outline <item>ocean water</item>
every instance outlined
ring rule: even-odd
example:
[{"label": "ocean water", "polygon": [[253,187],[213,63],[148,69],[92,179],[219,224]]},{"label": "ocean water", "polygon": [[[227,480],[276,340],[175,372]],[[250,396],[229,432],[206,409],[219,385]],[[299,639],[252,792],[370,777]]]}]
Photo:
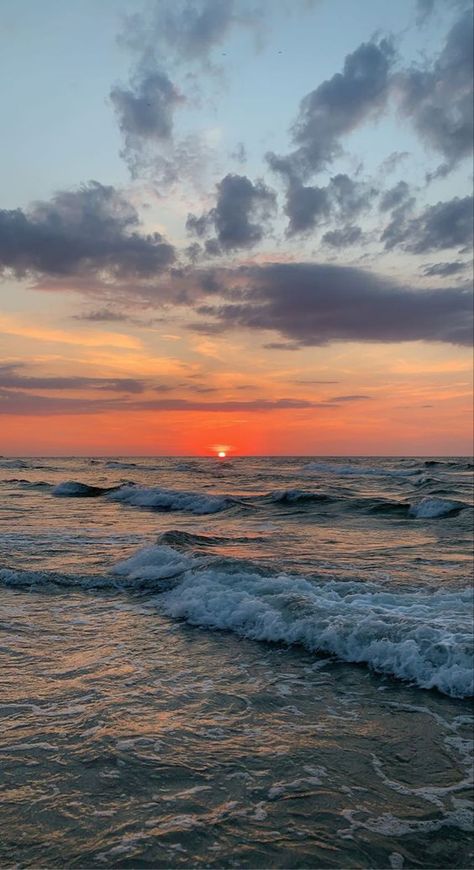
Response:
[{"label": "ocean water", "polygon": [[472,464],[467,459],[323,459],[313,458],[153,459],[117,458],[0,459],[0,801],[0,867],[28,867],[463,868],[473,866],[472,749]]}]

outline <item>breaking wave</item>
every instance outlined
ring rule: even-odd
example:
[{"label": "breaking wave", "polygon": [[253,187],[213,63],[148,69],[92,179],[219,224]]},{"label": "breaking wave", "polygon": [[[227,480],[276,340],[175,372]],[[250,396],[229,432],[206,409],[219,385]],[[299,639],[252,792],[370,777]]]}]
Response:
[{"label": "breaking wave", "polygon": [[181,575],[181,580],[157,599],[158,608],[168,615],[210,629],[230,630],[251,639],[304,646],[308,651],[332,654],[347,662],[364,663],[376,671],[413,682],[423,688],[435,688],[446,694],[461,698],[473,694],[472,637],[469,615],[472,599],[471,592],[388,591],[373,584],[340,581],[316,582],[283,574],[267,576],[258,571],[240,571],[237,562],[230,571],[218,564],[203,564],[201,560],[169,547],[158,546],[141,551],[114,568],[119,575],[137,579],[167,579]]},{"label": "breaking wave", "polygon": [[448,695],[461,698],[474,694],[474,674],[472,666],[472,593],[468,590],[459,591],[400,589],[391,591],[374,583],[314,580],[261,570],[255,565],[188,550],[205,537],[170,531],[167,539],[176,546],[165,543],[143,549],[116,565],[109,574],[81,576],[0,568],[0,581],[7,585],[37,589],[50,583],[73,588],[120,588],[152,594],[153,605],[164,614],[210,630],[227,630],[253,640],[301,646],[312,652],[332,655],[345,662],[365,664],[375,671],[413,683],[424,689],[436,689]]},{"label": "breaking wave", "polygon": [[165,489],[153,487],[123,486],[109,496],[112,500],[127,504],[132,506],[160,511],[188,511],[194,514],[210,514],[222,511],[230,507],[236,500],[226,497],[193,492]]},{"label": "breaking wave", "polygon": [[454,515],[468,506],[462,502],[430,497],[425,497],[415,504],[410,505],[408,513],[411,517],[419,519],[428,519],[437,518]]}]

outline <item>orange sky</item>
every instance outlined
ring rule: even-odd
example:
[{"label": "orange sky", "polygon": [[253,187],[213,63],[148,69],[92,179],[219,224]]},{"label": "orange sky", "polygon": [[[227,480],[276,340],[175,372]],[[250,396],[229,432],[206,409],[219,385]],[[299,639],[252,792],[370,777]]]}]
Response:
[{"label": "orange sky", "polygon": [[[215,455],[220,449],[235,455],[464,455],[472,453],[472,89],[472,11],[469,4],[399,0],[398,4],[341,0],[274,2],[194,0],[138,0],[67,3],[28,0],[10,7],[0,34],[0,55],[8,85],[0,96],[4,132],[0,216],[0,455]],[[85,64],[83,45],[94,44]]]}]

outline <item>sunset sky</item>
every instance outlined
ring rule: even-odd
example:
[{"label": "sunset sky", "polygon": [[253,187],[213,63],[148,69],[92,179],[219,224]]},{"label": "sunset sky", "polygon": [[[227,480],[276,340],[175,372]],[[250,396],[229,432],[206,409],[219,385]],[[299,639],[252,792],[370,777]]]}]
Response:
[{"label": "sunset sky", "polygon": [[471,454],[472,298],[472,10],[459,0],[171,0],[1,0],[0,5],[1,150],[0,271],[0,453],[6,455],[211,455],[220,450],[235,454],[377,454]]}]

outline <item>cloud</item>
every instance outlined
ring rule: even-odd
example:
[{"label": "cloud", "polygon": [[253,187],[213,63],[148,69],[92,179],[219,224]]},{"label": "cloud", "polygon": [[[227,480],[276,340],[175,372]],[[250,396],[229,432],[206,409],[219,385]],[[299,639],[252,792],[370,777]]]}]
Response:
[{"label": "cloud", "polygon": [[306,379],[298,379],[293,381],[294,384],[303,385],[319,385],[336,384],[341,382],[337,380],[328,380]]},{"label": "cloud", "polygon": [[174,109],[184,100],[165,72],[158,69],[144,69],[135,73],[128,88],[117,85],[110,91],[110,98],[118,118],[119,126],[124,138],[125,146],[123,155],[133,168],[137,155],[141,150],[143,142],[148,143],[162,142],[171,139],[172,133]]},{"label": "cloud", "polygon": [[290,180],[287,188],[285,210],[289,220],[287,235],[291,236],[307,233],[322,225],[327,224],[332,219],[344,223],[353,221],[359,215],[369,210],[374,199],[378,194],[377,188],[363,182],[357,182],[344,173],[339,173],[331,178],[328,184],[324,187],[302,185],[297,180]]},{"label": "cloud", "polygon": [[367,395],[343,395],[339,396],[335,396],[328,399],[329,402],[341,403],[357,401],[366,400],[372,400],[374,397]]},{"label": "cloud", "polygon": [[390,250],[396,247],[401,247],[408,252],[418,254],[451,248],[460,248],[471,245],[473,230],[473,196],[467,196],[463,198],[456,197],[446,202],[439,202],[435,205],[426,207],[418,217],[410,218],[404,215],[402,219],[394,220],[387,226],[381,237],[386,249]]},{"label": "cloud", "polygon": [[[464,12],[449,32],[444,47],[436,60],[431,65],[419,66],[399,74],[396,79],[399,95],[401,113],[410,119],[421,138],[429,147],[441,154],[445,162],[436,175],[444,175],[458,164],[460,160],[471,154],[473,138],[473,17],[471,9]],[[425,8],[432,7],[433,3],[425,3]]]},{"label": "cloud", "polygon": [[229,156],[234,160],[240,164],[245,164],[247,160],[247,154],[245,146],[243,142],[238,142],[233,152]]},{"label": "cloud", "polygon": [[[119,43],[131,52],[133,59],[131,74],[127,85],[117,84],[110,90],[110,99],[117,116],[124,143],[121,155],[125,160],[134,179],[142,172],[151,173],[162,187],[176,182],[184,169],[196,169],[196,162],[202,163],[206,156],[204,147],[199,148],[198,138],[173,142],[174,114],[179,105],[198,101],[203,68],[208,72],[217,72],[211,61],[212,52],[226,37],[232,28],[238,25],[260,29],[262,25],[262,13],[257,4],[231,0],[158,0],[147,5],[144,10],[126,17],[124,27],[119,37]],[[174,82],[184,64],[187,68],[185,80],[189,94],[185,98]],[[200,64],[199,77],[191,69],[194,62]]]},{"label": "cloud", "polygon": [[136,210],[126,198],[112,186],[104,186],[98,182],[92,181],[76,190],[58,192],[49,202],[37,202],[28,210],[0,210],[0,270],[11,270],[16,276],[39,275],[56,276],[105,275],[110,279],[148,278],[160,273],[172,264],[175,258],[174,248],[158,233],[142,235],[138,232],[140,222]]},{"label": "cloud", "polygon": [[347,55],[342,72],[325,81],[301,100],[298,118],[292,128],[292,137],[297,149],[289,155],[283,158],[270,154],[268,158],[273,168],[292,181],[303,181],[315,173],[322,171],[342,153],[341,139],[369,118],[377,115],[385,106],[389,95],[391,81],[390,74],[395,55],[391,41],[383,39],[378,42],[373,41],[361,44],[352,54]]},{"label": "cloud", "polygon": [[191,3],[187,0],[176,0],[172,3],[160,1],[155,7],[155,26],[160,38],[166,45],[178,58],[195,59],[201,59],[206,58],[214,47],[223,41],[228,32],[233,25],[242,21],[242,17],[238,12],[234,0],[195,0]]},{"label": "cloud", "polygon": [[416,22],[418,26],[422,26],[431,15],[434,9],[436,0],[417,0],[417,17]]},{"label": "cloud", "polygon": [[264,349],[283,351],[296,351],[301,349],[300,343],[294,342],[281,342],[276,341],[274,342],[270,342],[263,345]]},{"label": "cloud", "polygon": [[363,238],[363,233],[361,227],[353,225],[346,225],[340,229],[326,232],[322,237],[322,241],[331,246],[337,248],[343,248],[361,242]]},{"label": "cloud", "polygon": [[401,152],[399,151],[394,151],[386,158],[382,162],[379,169],[381,175],[384,177],[394,171],[403,160],[410,156],[410,153],[406,151]]},{"label": "cloud", "polygon": [[468,263],[460,261],[455,261],[451,262],[442,262],[425,265],[422,270],[424,276],[429,277],[437,276],[442,277],[448,277],[452,275],[466,270]]},{"label": "cloud", "polygon": [[276,194],[261,181],[254,183],[244,175],[227,174],[217,185],[216,206],[199,217],[189,213],[186,224],[188,231],[201,238],[213,232],[217,235],[205,243],[209,254],[251,247],[258,243],[263,237],[266,225],[276,208]]},{"label": "cloud", "polygon": [[126,314],[118,312],[114,312],[108,309],[102,309],[93,311],[79,315],[73,315],[73,319],[81,321],[99,322],[126,322],[130,320],[129,316]]},{"label": "cloud", "polygon": [[407,201],[410,196],[410,187],[405,181],[401,180],[390,189],[383,194],[379,206],[380,210],[384,212],[392,209]]},{"label": "cloud", "polygon": [[15,315],[0,315],[0,333],[30,338],[36,341],[58,343],[86,347],[107,347],[118,348],[123,352],[141,349],[141,342],[136,337],[126,334],[114,333],[106,331],[102,332],[87,330],[81,332],[68,330],[62,330],[44,326],[40,323],[29,323]]},{"label": "cloud", "polygon": [[332,207],[327,188],[312,186],[305,186],[293,181],[288,188],[286,198],[285,212],[289,219],[287,234],[291,236],[308,232],[329,219]]},{"label": "cloud", "polygon": [[99,378],[75,376],[68,377],[60,376],[31,376],[19,374],[17,370],[23,368],[24,364],[0,364],[0,388],[8,388],[46,390],[84,390],[88,389],[130,393],[141,393],[144,389],[144,382],[131,378]]},{"label": "cloud", "polygon": [[115,399],[103,400],[39,396],[34,394],[0,388],[0,414],[32,416],[74,414],[101,414],[113,411],[126,412],[192,412],[221,413],[246,412],[263,413],[284,410],[295,410],[335,408],[338,404],[327,402],[313,402],[308,400],[292,398],[284,398],[273,400],[259,399],[247,401],[225,401],[205,402],[197,400],[179,399],[165,399],[134,401]]},{"label": "cloud", "polygon": [[301,346],[324,345],[334,341],[366,341],[389,342],[412,341],[436,341],[470,345],[471,341],[472,301],[469,293],[461,289],[410,290],[361,269],[310,263],[275,263],[262,266],[253,265],[214,273],[214,279],[221,281],[222,291],[231,301],[220,304],[198,306],[195,311],[204,319],[204,328],[225,330],[238,327],[253,330],[277,332],[284,340]]}]

